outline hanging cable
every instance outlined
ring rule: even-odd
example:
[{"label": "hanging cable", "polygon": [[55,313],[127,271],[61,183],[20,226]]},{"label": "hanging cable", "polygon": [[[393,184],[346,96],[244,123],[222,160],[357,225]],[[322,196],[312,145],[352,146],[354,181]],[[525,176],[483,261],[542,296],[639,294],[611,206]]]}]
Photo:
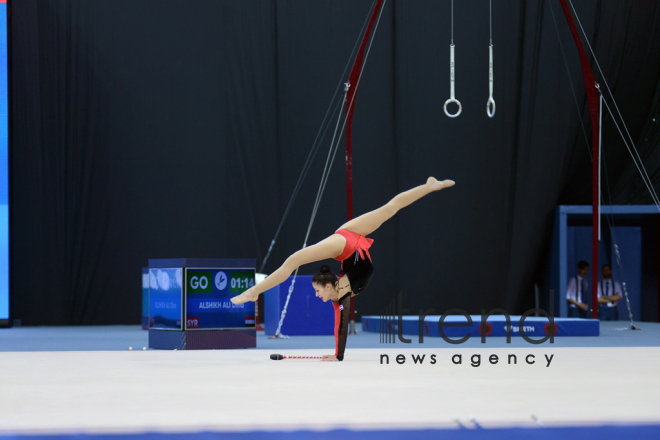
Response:
[{"label": "hanging cable", "polygon": [[[645,170],[641,158],[639,164],[635,158],[633,153],[614,116],[609,106],[606,101],[603,101],[607,109],[610,114],[617,129],[622,137],[623,142],[631,156],[636,167],[641,176],[643,181],[650,193],[656,207],[660,210],[660,201],[657,195],[654,190],[651,179],[645,179],[644,176]],[[634,150],[634,143],[631,148]]]},{"label": "hanging cable", "polygon": [[[625,272],[623,268],[623,263],[620,256],[618,241],[616,237],[616,232],[614,226],[614,216],[610,209],[610,213],[605,215],[609,227],[618,267],[622,282],[622,288],[630,321],[630,328],[636,330],[634,323],[631,307],[627,290],[626,279]],[[602,110],[603,106],[607,106],[601,89],[597,86],[600,97],[600,128],[602,131]],[[609,181],[605,164],[606,186],[608,194],[609,205],[612,206],[611,193],[609,189]],[[599,186],[599,195],[603,204],[605,204],[600,185]],[[602,158],[603,164],[605,161],[604,156],[601,149],[599,152],[599,158]],[[600,238],[600,210],[599,212],[599,240]],[[616,121],[610,111],[610,115],[616,124]],[[600,173],[600,163],[599,161],[599,175]]]},{"label": "hanging cable", "polygon": [[[333,137],[324,168],[319,189],[317,193],[312,213],[303,244],[302,249],[306,248],[308,240],[320,203],[332,166],[339,145],[339,141],[335,142],[338,127],[341,120],[341,112],[337,120]],[[294,273],[290,284],[286,301],[281,314],[277,329],[275,333],[275,338],[288,338],[288,337],[280,334],[284,319],[288,309],[288,305],[295,286],[299,267],[297,267]]]},{"label": "hanging cable", "polygon": [[[610,208],[610,212],[605,215],[609,228],[616,257],[618,268],[621,276],[623,293],[626,300],[626,304],[631,327],[630,328],[634,330],[637,329],[634,324],[632,312],[627,290],[625,273],[619,251],[618,241],[616,237],[616,232],[614,226],[614,216]],[[611,208],[612,204],[611,193],[609,187],[609,179],[607,173],[607,169],[604,156],[601,151],[599,155],[603,162],[605,170],[605,178],[607,191],[608,195],[609,205]],[[602,106],[605,102],[602,93],[600,94],[601,108],[601,122],[602,120]],[[600,193],[602,203],[605,204],[605,201],[599,188],[599,195]],[[599,238],[600,236],[600,214],[599,216]],[[602,122],[601,124],[601,131],[602,129]]]},{"label": "hanging cable", "polygon": [[[334,161],[348,118],[348,113],[343,119],[341,130],[337,133],[341,119],[341,112],[337,122],[324,168],[312,213],[302,248],[306,247],[310,232],[314,222]],[[290,299],[293,292],[299,268],[296,268],[292,280],[285,303],[275,335],[275,338],[280,338],[284,339],[289,337],[280,334],[284,319],[286,315]],[[365,66],[369,56],[372,45],[376,35],[385,5],[386,1],[384,1],[380,11],[378,17],[362,66]],[[349,108],[353,105],[364,69],[362,71],[355,86],[356,91],[353,95],[348,107]],[[344,90],[344,103],[346,103],[346,98],[348,90],[348,85]]]},{"label": "hanging cable", "polygon": [[[305,179],[318,152],[321,143],[320,141],[324,139],[331,124],[325,124],[325,118],[322,127],[323,133],[322,136],[320,130],[304,165],[295,187],[293,191],[286,209],[276,231],[275,235],[271,242],[266,255],[263,260],[258,272],[263,273],[266,264],[287,217],[302,186],[302,183]],[[341,107],[342,101],[338,99],[335,107],[331,114],[334,120],[334,115]],[[326,112],[326,118],[327,118],[330,108],[328,108],[328,112]]]},{"label": "hanging cable", "polygon": [[[623,292],[626,302],[628,314],[630,321],[631,329],[636,330],[633,319],[632,311],[627,291],[625,273],[620,255],[619,248],[614,225],[614,216],[611,210],[605,216],[610,231],[617,262],[617,266],[621,275]],[[589,155],[593,163],[593,158],[591,151],[588,147],[589,141],[583,121],[572,80],[565,53],[561,40],[551,0],[547,0],[550,8],[568,77],[582,130]],[[599,187],[599,198],[602,204],[612,206],[612,202],[611,191],[609,187],[609,178],[607,172],[607,166],[605,156],[599,151],[599,158],[602,158],[604,168],[608,204]],[[600,99],[600,120],[599,127],[602,132],[602,106],[605,105],[616,125],[616,121],[604,98],[602,91],[598,85],[597,87]],[[626,141],[619,129],[625,144]],[[601,75],[606,83],[606,81],[601,71]],[[599,150],[601,150],[601,144],[599,141]],[[600,215],[599,217],[599,230],[600,228]],[[633,162],[637,164],[633,156]]]},{"label": "hanging cable", "polygon": [[487,114],[490,118],[494,118],[496,107],[495,102],[493,96],[493,86],[494,82],[493,69],[493,53],[492,30],[492,0],[489,0],[489,24],[490,34],[489,57],[489,98],[487,102]]},{"label": "hanging cable", "polygon": [[[619,251],[618,241],[616,237],[616,233],[614,225],[614,216],[610,210],[610,214],[605,214],[605,219],[607,220],[612,240],[618,267],[622,283],[622,287],[626,303],[628,314],[630,321],[630,329],[635,330],[639,329],[634,324],[633,316],[626,285],[626,277]],[[609,205],[612,206],[612,202],[611,191],[609,187],[609,178],[607,172],[607,166],[604,154],[602,157],[606,183],[605,187],[607,192],[607,198],[609,201]],[[605,205],[605,201],[603,198],[603,202]],[[627,328],[623,329],[627,331]]]},{"label": "hanging cable", "polygon": [[[605,214],[604,216],[608,223],[616,258],[617,264],[622,282],[622,287],[627,307],[628,314],[630,321],[630,328],[634,330],[638,329],[634,324],[633,316],[626,285],[626,277],[619,251],[618,241],[616,237],[616,233],[614,225],[614,216],[611,211]],[[607,172],[607,166],[605,157],[603,154],[603,166],[605,174],[605,180],[606,184],[605,186],[607,193],[608,204],[612,207],[612,202],[611,191],[609,187],[609,178]],[[603,204],[606,204],[604,197],[603,199]]]},{"label": "hanging cable", "polygon": [[[455,70],[454,53],[455,47],[453,39],[453,19],[454,15],[453,8],[454,5],[453,0],[451,0],[451,33],[450,56],[450,97],[444,104],[444,111],[447,116],[453,118],[457,117],[461,114],[462,110],[461,104],[455,97]],[[458,106],[458,110],[456,113],[452,114],[449,112],[447,106],[451,103],[456,103]]]},{"label": "hanging cable", "polygon": [[[316,136],[294,189],[276,232],[274,237],[271,242],[258,272],[263,273],[266,264],[287,217],[302,185],[302,183],[307,175],[320,146],[331,124],[328,119],[329,115],[333,115],[340,106],[345,98],[338,94],[341,89],[346,72],[351,64],[353,60],[354,55],[363,36],[369,20],[369,15],[367,15],[357,39],[343,71],[339,81]],[[371,11],[378,0],[373,0]],[[334,104],[335,108],[332,112],[330,112]],[[330,120],[334,120],[334,116],[330,116]]]},{"label": "hanging cable", "polygon": [[[647,188],[651,194],[651,196],[659,211],[660,211],[660,200],[652,184],[652,181],[648,175],[632,138],[619,109],[613,94],[609,86],[595,54],[591,46],[588,38],[577,13],[573,5],[571,0],[568,0],[585,40],[607,89],[611,99],[627,135],[629,141],[632,146],[632,151],[630,148],[623,133],[619,127],[612,112],[608,109],[616,125],[641,176]],[[639,160],[639,166],[637,163]]]},{"label": "hanging cable", "polygon": [[[628,314],[630,321],[630,329],[635,330],[639,328],[635,327],[628,293],[627,289],[625,273],[623,269],[623,265],[620,254],[619,249],[618,243],[616,239],[616,234],[614,229],[610,223],[610,228],[618,267],[621,274],[622,284],[622,288],[624,296],[626,303]],[[601,100],[604,104],[608,110],[613,121],[619,130],[620,134],[622,135],[615,118],[611,111],[611,110],[605,101],[601,91],[599,90],[601,93]],[[627,145],[624,138],[624,143]],[[609,193],[609,186],[608,191]],[[611,199],[611,193],[610,196]]]}]

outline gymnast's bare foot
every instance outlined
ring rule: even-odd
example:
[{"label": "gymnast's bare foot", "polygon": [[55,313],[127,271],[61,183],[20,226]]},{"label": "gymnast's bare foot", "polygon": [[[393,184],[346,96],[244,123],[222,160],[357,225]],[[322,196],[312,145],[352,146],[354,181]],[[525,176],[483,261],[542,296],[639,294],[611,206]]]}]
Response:
[{"label": "gymnast's bare foot", "polygon": [[454,186],[455,182],[452,180],[446,179],[448,180],[439,181],[433,177],[429,177],[427,181],[426,185],[430,187],[431,191],[436,191]]},{"label": "gymnast's bare foot", "polygon": [[241,294],[232,298],[231,297],[231,302],[236,305],[245,303],[249,301],[257,301],[259,294],[255,292],[254,286]]}]

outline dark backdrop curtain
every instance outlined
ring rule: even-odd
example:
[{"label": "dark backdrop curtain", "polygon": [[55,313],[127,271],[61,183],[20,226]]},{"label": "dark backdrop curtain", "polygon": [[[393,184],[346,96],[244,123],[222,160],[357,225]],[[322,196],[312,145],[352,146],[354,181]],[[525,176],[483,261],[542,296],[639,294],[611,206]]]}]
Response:
[{"label": "dark backdrop curtain", "polygon": [[[138,324],[140,317],[140,269],[151,258],[188,257],[264,258],[334,92],[373,1],[369,0],[307,1],[292,0],[194,1],[117,0],[112,2],[23,0],[10,2],[11,43],[11,264],[13,316],[28,324]],[[542,270],[556,204],[590,204],[591,165],[586,134],[590,134],[579,60],[558,0],[493,2],[496,117],[487,118],[489,21],[487,0],[455,2],[456,92],[464,111],[456,120],[445,116],[441,106],[449,96],[450,2],[390,0],[386,5],[360,84],[353,126],[355,215],[381,206],[396,193],[423,182],[430,175],[457,180],[456,188],[430,196],[401,212],[373,235],[376,274],[368,292],[357,300],[358,314],[378,314],[393,295],[403,290],[406,309],[461,307],[474,314],[497,306],[518,314],[533,305],[533,285]],[[573,2],[656,190],[660,187],[660,5],[655,0]],[[611,204],[643,204],[652,202],[610,118],[604,118],[603,142]],[[329,142],[325,143],[317,157],[265,269],[268,273],[302,245]],[[325,238],[346,219],[343,152],[337,158],[309,243]],[[318,265],[307,265],[301,273],[313,273]]]}]

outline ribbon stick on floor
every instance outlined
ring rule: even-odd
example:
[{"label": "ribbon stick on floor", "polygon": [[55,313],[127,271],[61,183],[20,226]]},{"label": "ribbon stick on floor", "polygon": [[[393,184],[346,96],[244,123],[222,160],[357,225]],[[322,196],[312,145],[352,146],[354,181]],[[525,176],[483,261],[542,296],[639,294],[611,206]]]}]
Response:
[{"label": "ribbon stick on floor", "polygon": [[295,359],[324,359],[320,356],[284,356],[280,354],[271,354],[270,357],[271,360]]}]

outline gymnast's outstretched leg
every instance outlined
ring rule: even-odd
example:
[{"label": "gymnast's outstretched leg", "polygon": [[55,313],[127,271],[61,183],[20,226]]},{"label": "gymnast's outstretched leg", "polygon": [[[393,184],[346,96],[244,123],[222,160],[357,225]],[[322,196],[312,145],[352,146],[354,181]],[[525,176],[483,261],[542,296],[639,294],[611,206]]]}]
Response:
[{"label": "gymnast's outstretched leg", "polygon": [[247,290],[240,295],[230,298],[234,304],[241,304],[250,301],[256,301],[261,293],[274,287],[285,281],[297,267],[309,263],[326,259],[333,258],[342,253],[346,242],[345,238],[337,234],[333,235],[313,245],[297,251],[286,260],[283,265],[261,282]]},{"label": "gymnast's outstretched leg", "polygon": [[447,180],[439,181],[433,177],[429,177],[426,184],[421,185],[399,194],[392,199],[385,205],[375,210],[371,211],[351,220],[343,225],[339,229],[345,229],[363,236],[367,236],[379,228],[382,224],[393,216],[401,209],[408,206],[428,194],[435,191],[454,186],[455,182],[451,180]]},{"label": "gymnast's outstretched leg", "polygon": [[[300,250],[289,257],[282,266],[257,285],[230,300],[235,304],[240,304],[250,301],[256,301],[261,293],[284,282],[297,267],[309,263],[341,256],[347,241],[341,234],[335,234],[313,245]],[[342,225],[339,229],[344,229],[363,236],[369,235],[400,210],[432,192],[453,186],[455,182],[451,180],[440,181],[430,176],[425,184],[399,194],[382,207],[362,215]]]}]

